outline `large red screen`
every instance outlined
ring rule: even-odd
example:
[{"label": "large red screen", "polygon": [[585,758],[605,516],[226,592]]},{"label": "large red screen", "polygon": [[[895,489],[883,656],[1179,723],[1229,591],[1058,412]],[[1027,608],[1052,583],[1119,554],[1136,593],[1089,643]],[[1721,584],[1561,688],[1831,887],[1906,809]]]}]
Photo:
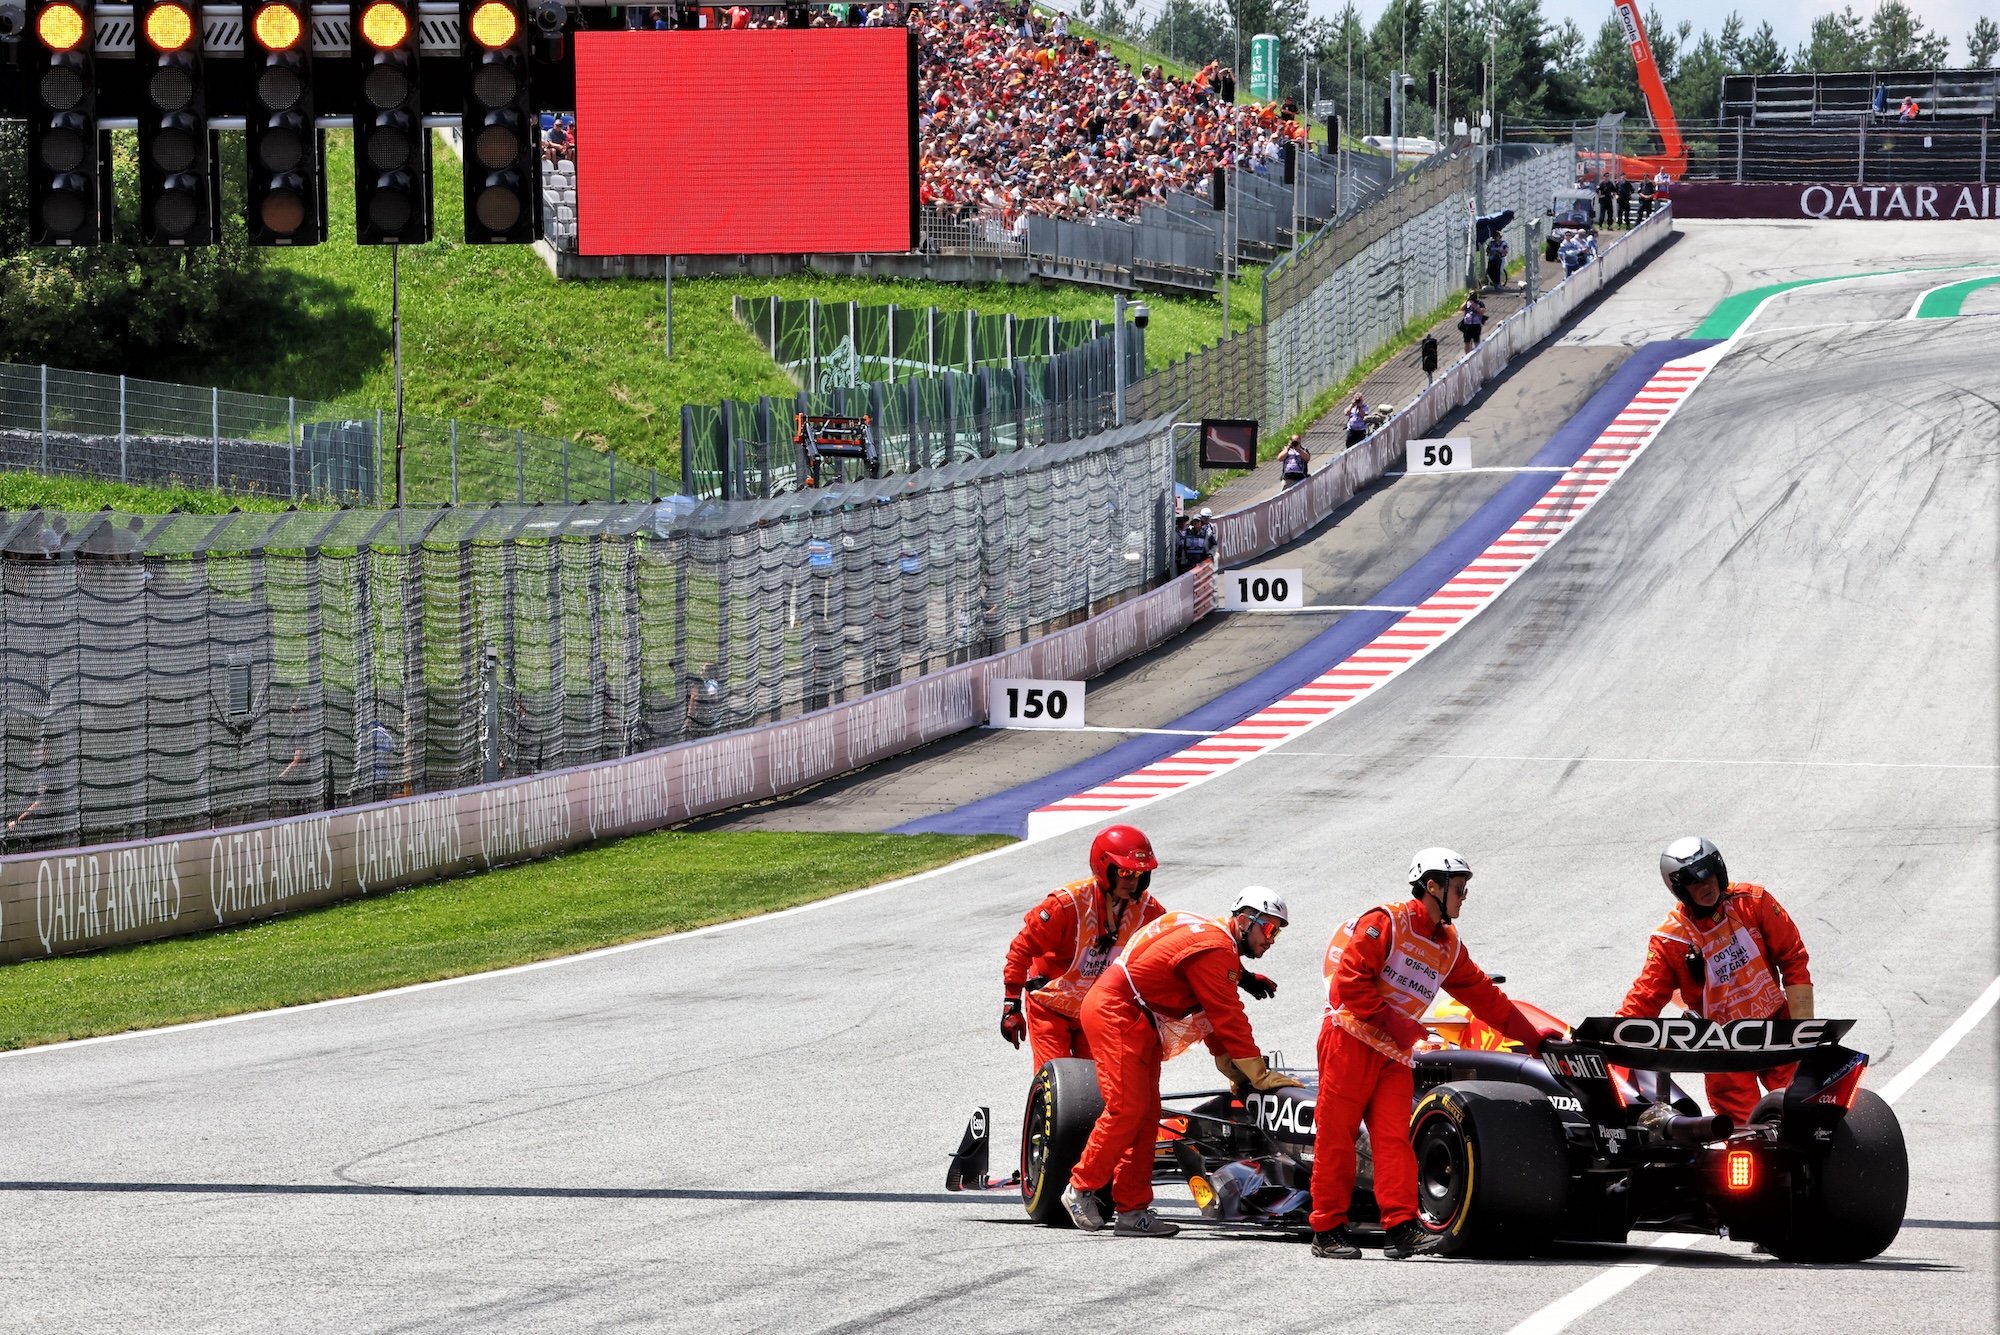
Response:
[{"label": "large red screen", "polygon": [[916,247],[915,59],[908,29],[852,29],[587,32],[576,33],[578,247],[584,255],[668,255],[901,251]]}]

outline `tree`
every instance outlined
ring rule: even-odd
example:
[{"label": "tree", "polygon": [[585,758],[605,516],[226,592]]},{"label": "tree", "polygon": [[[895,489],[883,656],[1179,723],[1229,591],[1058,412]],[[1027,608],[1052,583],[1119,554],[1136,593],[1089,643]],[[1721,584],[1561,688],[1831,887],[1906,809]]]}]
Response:
[{"label": "tree", "polygon": [[1874,68],[1886,70],[1911,69],[1939,69],[1945,67],[1949,42],[1944,35],[1932,32],[1901,0],[1885,0],[1870,18],[1868,30]]},{"label": "tree", "polygon": [[[26,241],[26,126],[0,122],[0,359],[48,363],[74,369],[123,371],[173,357],[212,352],[249,312],[272,298],[261,276],[262,253],[248,246],[239,210],[225,218],[221,245],[184,251],[111,243],[72,250],[29,249]],[[129,236],[137,231],[138,166],[135,135],[123,131],[113,135],[113,172],[120,209],[114,234]],[[223,136],[224,151],[217,163],[225,201],[243,199],[243,137],[237,133]]]},{"label": "tree", "polygon": [[1866,21],[1849,6],[1843,6],[1842,11],[1817,17],[1812,23],[1808,42],[1800,47],[1792,63],[1795,70],[1819,73],[1870,69],[1873,50]]},{"label": "tree", "polygon": [[1996,52],[2000,52],[2000,26],[1991,16],[1981,16],[1967,35],[1966,40],[1969,67],[1986,68],[1993,64]]},{"label": "tree", "polygon": [[[1759,75],[1785,72],[1786,57],[1769,20],[1762,22],[1757,30],[1745,38],[1741,33],[1741,18],[1733,12],[1725,24],[1720,43],[1721,53],[1728,66],[1728,73]],[[1731,33],[1730,22],[1735,23],[1735,33]]]}]

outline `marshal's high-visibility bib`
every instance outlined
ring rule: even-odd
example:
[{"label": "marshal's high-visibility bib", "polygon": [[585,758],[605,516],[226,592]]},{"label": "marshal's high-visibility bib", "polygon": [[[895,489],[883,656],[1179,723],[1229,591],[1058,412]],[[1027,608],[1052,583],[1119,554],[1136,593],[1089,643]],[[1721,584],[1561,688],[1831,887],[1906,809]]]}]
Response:
[{"label": "marshal's high-visibility bib", "polygon": [[1677,903],[1654,935],[1698,950],[1704,962],[1705,976],[1698,1010],[1706,1018],[1724,1023],[1742,1019],[1765,1019],[1776,1013],[1787,1000],[1770,967],[1761,936],[1744,921],[1739,903],[1759,900],[1766,892],[1763,886],[1745,883],[1731,883],[1721,911],[1698,923]]},{"label": "marshal's high-visibility bib", "polygon": [[[1461,947],[1455,926],[1447,925],[1436,939],[1418,930],[1411,921],[1411,903],[1381,906],[1388,922],[1389,938],[1383,966],[1373,981],[1386,1006],[1419,1022],[1460,956]],[[1339,964],[1364,914],[1344,922],[1331,939],[1322,966],[1328,992],[1326,1011],[1340,1027],[1383,1054],[1410,1065],[1412,1055],[1381,1029],[1360,1019],[1341,1003],[1336,990]],[[1367,931],[1380,930],[1371,924]]]},{"label": "marshal's high-visibility bib", "polygon": [[1132,935],[1117,959],[1119,979],[1136,1004],[1152,1018],[1161,1042],[1163,1062],[1171,1060],[1212,1034],[1212,1026],[1199,1010],[1187,1017],[1168,1016],[1153,1009],[1138,991],[1127,966],[1143,951],[1150,961],[1158,957],[1170,968],[1200,950],[1216,948],[1217,935],[1234,953],[1234,945],[1227,923],[1186,911],[1170,911]]},{"label": "marshal's high-visibility bib", "polygon": [[1103,908],[1105,897],[1092,877],[1063,886],[1057,893],[1068,898],[1075,912],[1077,934],[1068,969],[1044,987],[1031,994],[1034,1003],[1073,1020],[1079,1016],[1084,996],[1134,934],[1133,925],[1141,921],[1153,899],[1144,893],[1126,909],[1109,944],[1100,949],[1097,943],[1105,934]]}]

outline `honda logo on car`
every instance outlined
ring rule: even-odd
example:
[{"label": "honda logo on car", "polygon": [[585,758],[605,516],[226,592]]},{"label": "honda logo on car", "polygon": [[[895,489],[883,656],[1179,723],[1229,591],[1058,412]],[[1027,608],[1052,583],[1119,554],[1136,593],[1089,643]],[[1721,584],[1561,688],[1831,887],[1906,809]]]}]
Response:
[{"label": "honda logo on car", "polygon": [[1620,1020],[1613,1029],[1611,1042],[1620,1046],[1684,1052],[1750,1052],[1810,1046],[1824,1042],[1826,1021],[1811,1020],[1787,1023],[1788,1032],[1782,1038],[1776,1034],[1776,1020],[1741,1020],[1728,1023],[1683,1017],[1663,1020],[1630,1018]]},{"label": "honda logo on car", "polygon": [[1296,1137],[1311,1137],[1314,1133],[1314,1101],[1298,1098],[1286,1098],[1273,1094],[1252,1094],[1245,1099],[1245,1108],[1259,1129],[1272,1134],[1283,1132]]}]

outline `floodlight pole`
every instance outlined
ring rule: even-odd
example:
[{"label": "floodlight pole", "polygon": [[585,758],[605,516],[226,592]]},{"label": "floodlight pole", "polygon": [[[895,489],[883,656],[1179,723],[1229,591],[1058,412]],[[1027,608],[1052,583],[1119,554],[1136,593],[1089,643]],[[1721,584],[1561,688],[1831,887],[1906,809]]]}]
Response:
[{"label": "floodlight pole", "polygon": [[401,351],[399,245],[391,245],[392,269],[392,355],[395,386],[395,425],[394,448],[395,478],[395,506],[400,509],[404,504],[405,401]]}]

